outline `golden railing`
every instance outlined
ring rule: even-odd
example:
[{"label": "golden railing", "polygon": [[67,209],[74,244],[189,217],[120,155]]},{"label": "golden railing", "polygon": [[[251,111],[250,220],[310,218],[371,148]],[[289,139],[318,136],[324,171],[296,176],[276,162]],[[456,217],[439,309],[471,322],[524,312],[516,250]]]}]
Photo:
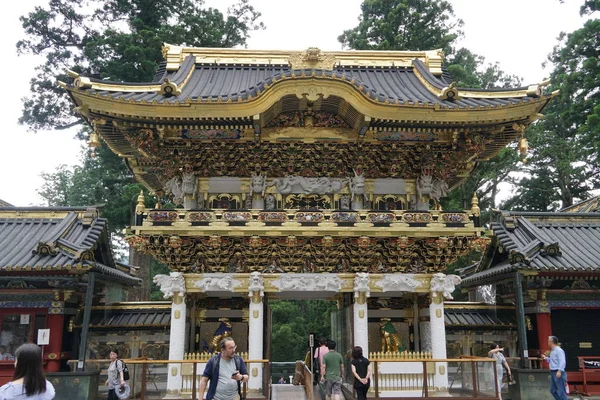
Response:
[{"label": "golden railing", "polygon": [[144,212],[143,226],[212,226],[216,227],[237,226],[286,226],[295,225],[302,226],[306,225],[315,226],[352,226],[391,227],[406,228],[415,226],[424,227],[473,227],[476,222],[473,214],[470,210],[450,211],[431,210],[427,211],[403,210],[347,210],[297,209],[264,210],[254,209],[247,210],[229,209],[209,209],[195,210],[173,209],[152,209]]},{"label": "golden railing", "polygon": [[[142,358],[130,359],[123,359],[129,368],[131,379],[127,382],[132,389],[131,397],[149,400],[162,399],[167,393],[166,383],[170,373],[168,365],[179,364],[182,378],[181,387],[177,389],[182,396],[194,400],[198,400],[198,389],[203,370],[200,366],[208,361],[211,357],[200,359],[192,359],[188,358],[183,360],[154,360]],[[86,360],[85,371],[101,371],[100,388],[104,388],[106,372],[111,360],[107,359]],[[270,369],[264,367],[269,365],[269,360],[252,360],[242,357],[248,368],[249,374],[253,364],[259,364],[267,376],[265,381],[270,382]],[[269,385],[265,385],[261,382],[264,395],[269,399]],[[242,393],[244,397],[248,394],[248,383],[242,383]],[[78,363],[78,360],[68,361],[74,371]],[[153,386],[155,390],[148,390]]]},{"label": "golden railing", "polygon": [[[460,398],[479,399],[499,398],[498,389],[496,383],[496,370],[494,366],[495,359],[474,357],[468,358],[452,359],[415,358],[402,357],[396,358],[369,359],[372,363],[373,375],[371,390],[376,398],[384,397],[388,399],[394,399],[394,392],[398,392],[398,398],[424,398],[439,396],[439,391],[443,390],[436,380],[436,367],[440,374],[447,374],[448,380],[454,379],[448,373],[448,363],[458,364],[461,377]],[[382,372],[382,370],[390,370],[394,368],[394,373]],[[405,365],[390,365],[393,363],[400,363]]]}]

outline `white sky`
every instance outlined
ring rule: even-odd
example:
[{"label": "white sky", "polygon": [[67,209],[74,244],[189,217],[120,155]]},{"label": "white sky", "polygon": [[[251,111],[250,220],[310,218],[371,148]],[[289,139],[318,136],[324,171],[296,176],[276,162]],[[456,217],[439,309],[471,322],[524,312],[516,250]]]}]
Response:
[{"label": "white sky", "polygon": [[[22,108],[20,99],[28,94],[30,79],[38,62],[33,56],[25,57],[16,55],[15,42],[23,37],[19,16],[31,11],[36,4],[45,5],[47,1],[23,0],[3,9],[3,22],[0,26],[0,37],[4,38],[4,62],[0,63],[0,76],[4,76],[1,110],[5,127],[0,132],[0,198],[16,206],[44,205],[36,192],[42,185],[41,172],[52,172],[60,164],[72,165],[78,163],[82,142],[74,139],[75,131],[50,131],[31,133],[17,123]],[[525,84],[538,83],[550,74],[550,70],[543,70],[541,65],[556,43],[556,38],[561,31],[571,32],[582,26],[584,21],[579,15],[581,0],[566,0],[564,5],[557,0],[450,0],[458,17],[463,19],[465,36],[461,45],[485,57],[487,62],[498,62],[505,72],[523,77]],[[266,31],[254,32],[247,48],[300,50],[309,47],[318,47],[325,51],[342,49],[336,38],[345,30],[356,26],[362,0],[305,0],[301,3],[283,0],[251,0],[251,4],[263,13],[262,20],[267,26]],[[210,0],[205,3],[214,7],[225,8],[234,2],[229,0]]]}]

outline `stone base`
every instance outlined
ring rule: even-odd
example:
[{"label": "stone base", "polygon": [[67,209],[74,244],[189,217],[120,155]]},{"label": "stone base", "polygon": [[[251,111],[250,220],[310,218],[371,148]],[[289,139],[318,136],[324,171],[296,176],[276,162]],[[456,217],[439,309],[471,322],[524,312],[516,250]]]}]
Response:
[{"label": "stone base", "polygon": [[512,374],[516,382],[515,384],[509,386],[509,396],[511,400],[553,400],[553,398],[549,391],[550,385],[550,372],[547,370],[537,370],[517,368],[511,368]]},{"label": "stone base", "polygon": [[98,399],[98,390],[100,378],[100,371],[75,371],[73,372],[60,372],[46,373],[46,378],[54,387],[56,391],[56,395],[55,400],[93,399]]}]

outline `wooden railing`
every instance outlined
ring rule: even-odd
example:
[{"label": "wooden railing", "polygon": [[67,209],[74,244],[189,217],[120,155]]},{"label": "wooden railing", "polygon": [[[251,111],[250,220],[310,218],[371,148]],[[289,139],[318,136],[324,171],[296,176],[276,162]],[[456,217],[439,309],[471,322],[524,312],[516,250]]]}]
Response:
[{"label": "wooden railing", "polygon": [[299,385],[301,384],[304,386],[307,399],[312,400],[313,398],[313,375],[307,365],[302,361],[296,361],[295,375],[292,383],[295,385]]}]

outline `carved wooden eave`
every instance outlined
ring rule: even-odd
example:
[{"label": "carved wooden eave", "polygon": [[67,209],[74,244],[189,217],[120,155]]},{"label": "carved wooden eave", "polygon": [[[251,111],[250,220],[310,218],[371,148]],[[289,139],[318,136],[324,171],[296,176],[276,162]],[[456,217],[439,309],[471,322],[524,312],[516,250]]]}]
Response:
[{"label": "carved wooden eave", "polygon": [[[444,126],[469,125],[479,126],[487,124],[507,123],[514,121],[532,121],[557,93],[545,94],[522,103],[492,106],[478,106],[466,108],[452,108],[431,103],[399,102],[380,101],[365,94],[348,82],[335,78],[315,76],[297,76],[278,81],[256,97],[229,101],[197,100],[188,99],[171,102],[136,102],[122,98],[93,93],[65,84],[61,84],[71,95],[78,107],[86,108],[87,112],[119,119],[135,119],[148,123],[160,124],[177,122],[190,123],[205,120],[222,119],[251,118],[264,113],[286,96],[294,96],[314,101],[320,98],[326,99],[330,96],[335,96],[345,100],[361,114],[374,120],[391,121],[427,126],[433,124]],[[477,93],[478,98],[501,98],[514,96],[521,97],[525,93],[513,92],[500,93]],[[461,93],[462,99],[467,98],[466,93]],[[442,92],[432,91],[437,97]],[[123,91],[121,86],[115,91]]]}]

